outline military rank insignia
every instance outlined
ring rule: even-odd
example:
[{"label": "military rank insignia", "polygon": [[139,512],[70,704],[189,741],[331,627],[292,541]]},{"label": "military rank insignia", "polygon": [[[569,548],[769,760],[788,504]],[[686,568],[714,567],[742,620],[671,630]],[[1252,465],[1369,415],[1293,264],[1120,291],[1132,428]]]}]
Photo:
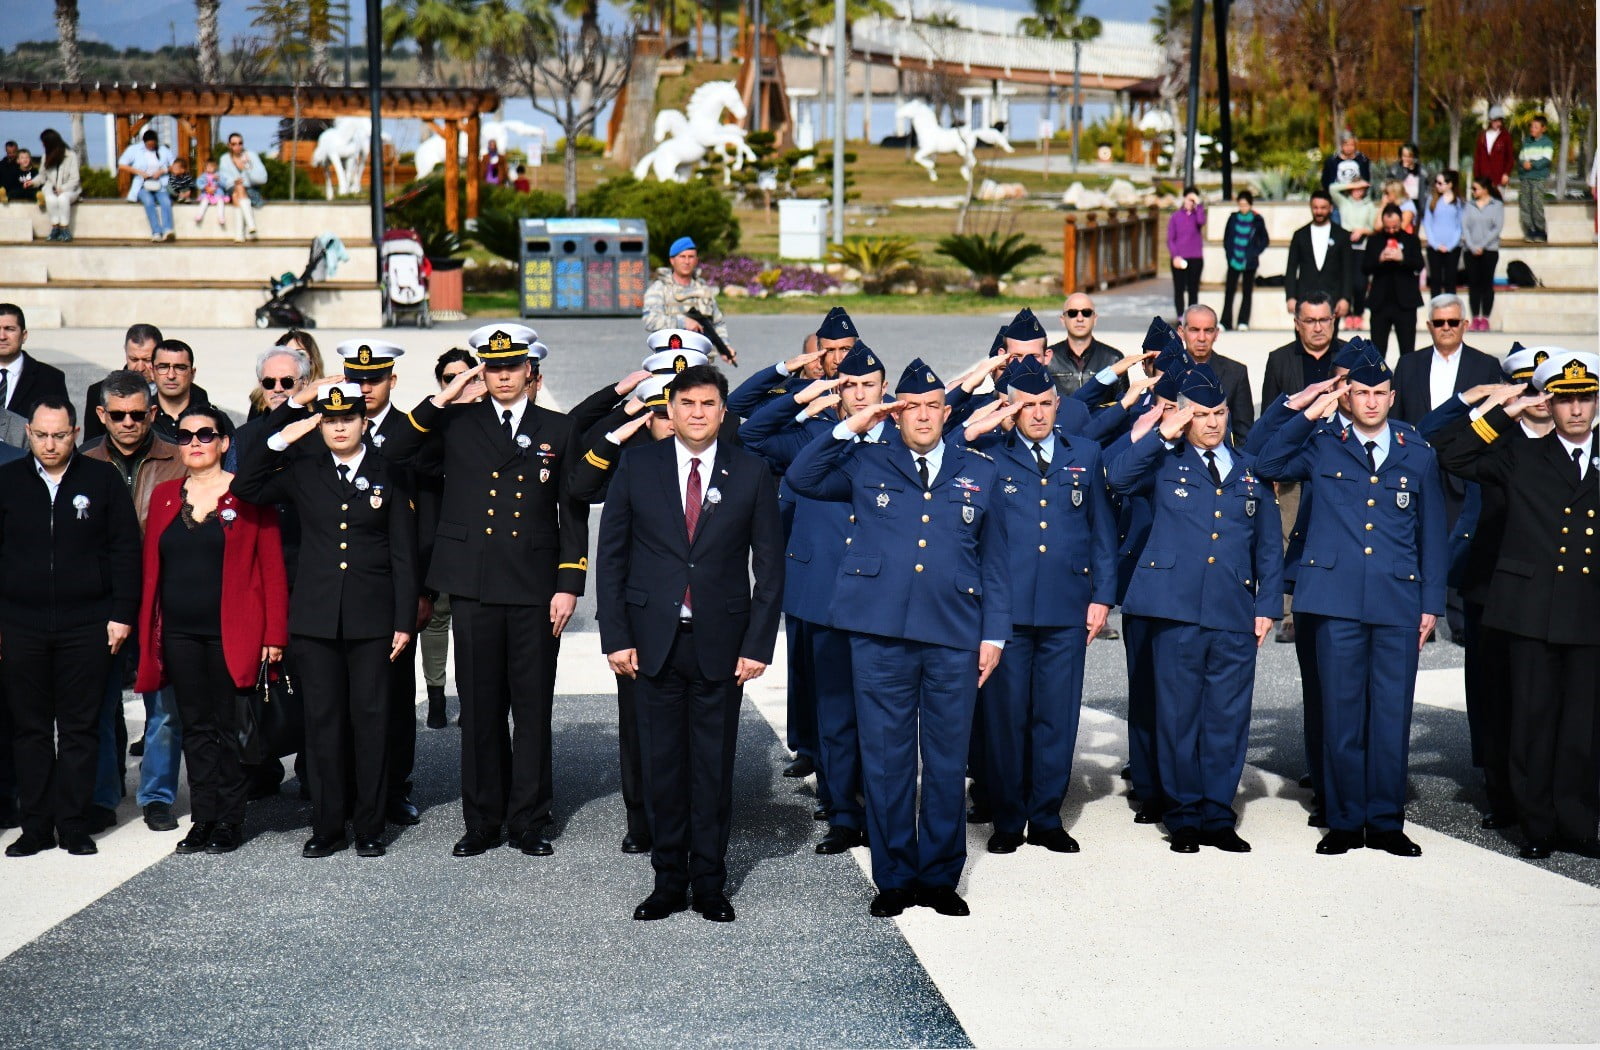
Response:
[{"label": "military rank insignia", "polygon": [[382,508],[384,500],[382,486],[373,486],[369,498],[369,503],[373,510],[378,510]]},{"label": "military rank insignia", "polygon": [[1247,517],[1254,517],[1257,512],[1259,500],[1252,498],[1245,500],[1245,510]]},{"label": "military rank insignia", "polygon": [[1015,494],[1019,491],[1017,486],[1013,484],[1006,484],[1003,491],[1007,494]]},{"label": "military rank insignia", "polygon": [[878,508],[883,509],[889,506],[891,499],[887,492],[880,492],[876,497],[876,504]]}]

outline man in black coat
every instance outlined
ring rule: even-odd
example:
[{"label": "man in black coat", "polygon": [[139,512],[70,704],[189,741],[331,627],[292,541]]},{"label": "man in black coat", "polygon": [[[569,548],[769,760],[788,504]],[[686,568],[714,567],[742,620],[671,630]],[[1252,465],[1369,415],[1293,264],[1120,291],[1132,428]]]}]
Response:
[{"label": "man in black coat", "polygon": [[638,720],[653,843],[654,891],[635,909],[635,919],[656,920],[686,908],[691,887],[696,911],[710,921],[732,921],[736,915],[725,895],[725,856],[730,833],[733,761],[743,685],[763,673],[775,647],[783,582],[783,539],[775,479],[764,460],[717,440],[726,409],[727,381],[715,368],[705,365],[689,367],[672,380],[669,407],[676,437],[627,452],[610,484],[597,548],[598,610],[602,646],[615,673],[637,678]]},{"label": "man in black coat", "polygon": [[[477,856],[501,844],[504,830],[525,854],[543,856],[554,852],[545,834],[553,794],[550,729],[559,641],[587,577],[588,505],[571,498],[567,480],[573,441],[567,417],[533,403],[542,381],[536,364],[549,352],[533,330],[518,324],[491,324],[474,331],[468,341],[482,364],[463,372],[437,395],[420,403],[405,417],[412,425],[384,441],[386,455],[427,475],[443,476],[444,488],[426,584],[433,591],[450,594],[462,715],[462,789],[465,833],[453,848],[455,856]],[[482,374],[489,396],[475,403],[453,404],[469,381]]]},{"label": "man in black coat", "polygon": [[30,417],[34,404],[47,395],[68,401],[65,375],[61,370],[39,361],[28,354],[24,348],[28,335],[24,313],[20,307],[10,303],[0,303],[0,408],[7,408],[25,417]]},{"label": "man in black coat", "polygon": [[1520,855],[1539,860],[1557,848],[1600,859],[1596,831],[1599,815],[1596,721],[1600,716],[1600,557],[1589,533],[1600,527],[1600,441],[1594,428],[1600,380],[1600,357],[1569,351],[1554,351],[1534,373],[1534,384],[1552,407],[1555,431],[1539,439],[1510,440],[1530,399],[1517,387],[1506,387],[1499,405],[1478,419],[1466,418],[1439,438],[1439,457],[1445,468],[1480,484],[1502,489],[1506,498],[1505,532],[1484,615],[1484,624],[1509,634],[1512,700],[1510,783],[1527,841]]},{"label": "man in black coat", "polygon": [[1333,304],[1335,316],[1342,318],[1348,312],[1351,293],[1356,276],[1356,263],[1352,256],[1348,232],[1332,221],[1333,202],[1325,189],[1312,192],[1310,203],[1312,222],[1296,231],[1291,238],[1284,280],[1287,311],[1294,315],[1298,300],[1315,291],[1326,292]]},{"label": "man in black coat", "polygon": [[1389,333],[1394,331],[1401,360],[1415,350],[1416,312],[1423,305],[1417,276],[1424,265],[1421,246],[1416,234],[1405,231],[1401,226],[1402,214],[1398,205],[1391,203],[1383,208],[1380,231],[1368,238],[1362,256],[1362,279],[1371,281],[1366,302],[1371,314],[1372,342],[1386,355]]},{"label": "man in black coat", "polygon": [[[156,397],[153,368],[155,347],[164,339],[160,329],[151,324],[137,323],[127,329],[124,340],[125,368],[144,376],[151,384],[150,396],[153,408]],[[97,380],[88,387],[83,404],[83,444],[106,434],[106,428],[100,421],[94,409],[101,404],[100,392],[103,380]],[[209,401],[204,391],[197,388],[198,403]]]},{"label": "man in black coat", "polygon": [[0,466],[0,666],[13,721],[15,769],[23,834],[6,848],[7,857],[30,856],[59,844],[75,856],[97,853],[88,822],[96,771],[99,718],[111,658],[129,638],[138,611],[141,575],[141,531],[128,488],[114,467],[76,454],[76,414],[64,392],[37,400],[30,422],[31,455]]},{"label": "man in black coat", "polygon": [[1464,304],[1457,295],[1445,293],[1428,302],[1428,325],[1433,344],[1422,352],[1402,356],[1394,367],[1395,417],[1415,425],[1430,411],[1454,395],[1478,385],[1502,382],[1501,364],[1496,358],[1464,343],[1466,327]]},{"label": "man in black coat", "polygon": [[[1060,316],[1066,328],[1066,338],[1049,346],[1045,355],[1045,364],[1061,397],[1071,396],[1089,379],[1122,359],[1124,355],[1120,351],[1097,339],[1094,334],[1096,312],[1091,296],[1078,292],[1067,296]],[[1107,400],[1118,399],[1128,390],[1128,380],[1121,376],[1111,392],[1105,395]]]},{"label": "man in black coat", "polygon": [[1186,311],[1182,320],[1181,334],[1187,351],[1196,364],[1207,364],[1217,376],[1225,393],[1230,420],[1230,434],[1234,445],[1243,444],[1256,417],[1247,368],[1243,363],[1216,353],[1213,346],[1220,330],[1216,313],[1208,306],[1196,304]]}]

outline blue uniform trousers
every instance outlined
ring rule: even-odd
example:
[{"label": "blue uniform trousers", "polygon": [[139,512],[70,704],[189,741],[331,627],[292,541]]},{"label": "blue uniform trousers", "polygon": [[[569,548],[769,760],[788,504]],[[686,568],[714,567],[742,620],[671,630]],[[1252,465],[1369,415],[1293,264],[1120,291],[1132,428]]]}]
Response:
[{"label": "blue uniform trousers", "polygon": [[1122,616],[1122,631],[1129,679],[1128,725],[1130,781],[1135,794],[1142,804],[1160,805],[1164,796],[1156,757],[1155,723],[1156,719],[1156,695],[1153,659],[1150,648],[1151,620],[1124,612]]},{"label": "blue uniform trousers", "polygon": [[864,824],[864,811],[859,799],[861,788],[860,750],[853,678],[850,634],[820,625],[806,624],[810,639],[815,693],[818,743],[818,794],[821,799],[826,794],[830,823],[861,830]]},{"label": "blue uniform trousers", "polygon": [[[815,626],[787,613],[783,616],[788,647],[787,743],[791,751],[816,760],[818,751],[815,691],[812,650],[809,633]],[[824,788],[819,781],[818,792],[819,801],[826,805]]]},{"label": "blue uniform trousers", "polygon": [[[957,886],[967,857],[964,806],[966,757],[976,690],[977,653],[911,640],[852,634],[852,661],[857,674],[856,698],[873,879],[880,890]],[[918,770],[920,756],[922,774],[919,811]]]},{"label": "blue uniform trousers", "polygon": [[1035,627],[1015,626],[1001,660],[987,685],[981,711],[986,758],[987,790],[997,832],[1022,833],[1026,824],[1037,831],[1062,827],[1060,811],[1068,790],[1080,716],[1087,629],[1083,627]]},{"label": "blue uniform trousers", "polygon": [[1325,806],[1330,830],[1355,831],[1365,828],[1377,831],[1400,830],[1404,823],[1410,726],[1418,657],[1418,633],[1415,628],[1368,624],[1344,618],[1318,617],[1315,633],[1322,702]]},{"label": "blue uniform trousers", "polygon": [[1294,646],[1301,679],[1303,706],[1303,736],[1307,769],[1311,782],[1315,804],[1320,808],[1325,804],[1323,766],[1323,735],[1322,688],[1317,664],[1316,641],[1316,626],[1320,617],[1296,610],[1294,616],[1296,630]]},{"label": "blue uniform trousers", "polygon": [[1163,820],[1170,832],[1188,828],[1211,830],[1234,827],[1237,819],[1232,806],[1245,760],[1255,673],[1255,638],[1248,633],[1217,630],[1177,621],[1153,620],[1151,647],[1155,661],[1158,769],[1169,804]]}]

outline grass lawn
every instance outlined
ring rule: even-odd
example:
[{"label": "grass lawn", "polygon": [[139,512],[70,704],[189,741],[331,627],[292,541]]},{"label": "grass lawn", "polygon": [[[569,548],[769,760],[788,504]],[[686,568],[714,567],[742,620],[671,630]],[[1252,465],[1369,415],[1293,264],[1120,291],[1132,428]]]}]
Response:
[{"label": "grass lawn", "polygon": [[[930,303],[936,299],[938,314],[982,315],[990,313],[1011,315],[1024,306],[1036,306],[1038,301],[1004,296],[988,298],[969,292],[950,292],[936,296],[857,295],[759,299],[722,297],[718,301],[727,315],[821,314],[825,307],[840,305],[853,314],[921,314],[930,312]],[[515,291],[497,292],[469,292],[464,294],[464,309],[472,317],[515,317],[518,307],[518,297]]]}]

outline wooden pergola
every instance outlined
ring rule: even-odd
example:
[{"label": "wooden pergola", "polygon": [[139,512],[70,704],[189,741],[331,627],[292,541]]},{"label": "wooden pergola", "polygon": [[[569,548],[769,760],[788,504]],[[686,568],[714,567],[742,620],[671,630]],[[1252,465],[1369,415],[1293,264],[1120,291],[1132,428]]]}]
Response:
[{"label": "wooden pergola", "polygon": [[[370,114],[367,88],[276,85],[110,85],[74,83],[25,83],[0,80],[0,111],[30,111],[113,114],[117,142],[125,147],[137,125],[151,116],[174,116],[180,130],[175,152],[194,161],[198,147],[208,151],[215,140],[215,122],[224,117],[259,116],[330,120],[340,117],[363,117]],[[464,88],[383,87],[379,107],[384,120],[417,119],[428,123],[453,147],[462,131],[467,136],[466,204],[467,218],[477,218],[479,203],[479,141],[481,114],[499,109],[501,99],[495,90]],[[462,172],[457,148],[446,148],[444,163],[445,222],[458,232],[463,224],[457,197]],[[119,173],[119,189],[126,193],[132,177]]]}]

